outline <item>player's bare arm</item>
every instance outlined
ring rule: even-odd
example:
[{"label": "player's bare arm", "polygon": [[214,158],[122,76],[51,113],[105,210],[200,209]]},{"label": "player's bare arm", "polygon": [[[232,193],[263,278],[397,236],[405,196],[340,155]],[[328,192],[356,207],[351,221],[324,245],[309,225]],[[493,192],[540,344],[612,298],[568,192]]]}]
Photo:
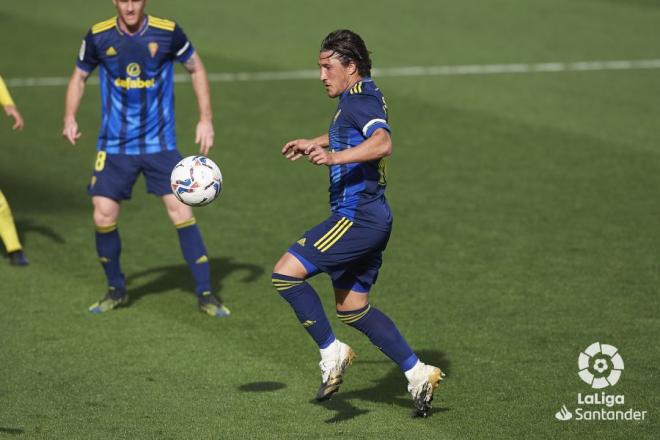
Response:
[{"label": "player's bare arm", "polygon": [[13,127],[12,125],[13,130],[22,130],[24,123],[22,116],[16,107],[10,93],[5,84],[4,80],[0,76],[0,104],[3,108],[5,112],[8,117],[13,118],[14,122]]},{"label": "player's bare arm", "polygon": [[312,139],[298,139],[287,142],[284,146],[281,151],[285,158],[294,161],[301,157],[314,147],[327,148],[329,145],[329,138],[327,133]]},{"label": "player's bare arm", "polygon": [[63,137],[69,141],[73,146],[81,135],[76,119],[76,115],[85,91],[86,82],[90,74],[79,68],[77,66],[70,78],[66,92],[65,105],[64,124],[62,132]]},{"label": "player's bare arm", "polygon": [[195,143],[200,146],[200,153],[207,156],[209,151],[213,146],[214,142],[214,130],[212,122],[212,114],[210,94],[210,90],[207,73],[202,61],[196,51],[183,65],[191,75],[193,88],[197,99],[200,116],[196,129]]},{"label": "player's bare arm", "polygon": [[306,151],[309,161],[317,165],[336,165],[350,163],[366,162],[380,159],[387,156],[391,155],[392,149],[392,144],[390,135],[387,130],[380,128],[373,133],[373,135],[360,144],[355,147],[341,151],[333,152],[318,146],[313,146]]}]

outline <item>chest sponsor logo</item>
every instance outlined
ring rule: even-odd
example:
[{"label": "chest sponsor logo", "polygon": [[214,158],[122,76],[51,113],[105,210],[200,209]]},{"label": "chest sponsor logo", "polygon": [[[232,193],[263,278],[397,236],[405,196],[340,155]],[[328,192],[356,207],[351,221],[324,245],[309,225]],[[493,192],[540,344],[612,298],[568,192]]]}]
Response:
[{"label": "chest sponsor logo", "polygon": [[141,73],[141,69],[139,64],[137,63],[131,63],[126,67],[126,72],[129,77],[138,77]]},{"label": "chest sponsor logo", "polygon": [[147,89],[155,87],[155,79],[144,79],[138,78],[141,73],[141,66],[137,63],[131,63],[127,66],[126,71],[128,78],[119,78],[115,79],[114,83],[116,87],[122,88],[126,90],[137,89]]}]

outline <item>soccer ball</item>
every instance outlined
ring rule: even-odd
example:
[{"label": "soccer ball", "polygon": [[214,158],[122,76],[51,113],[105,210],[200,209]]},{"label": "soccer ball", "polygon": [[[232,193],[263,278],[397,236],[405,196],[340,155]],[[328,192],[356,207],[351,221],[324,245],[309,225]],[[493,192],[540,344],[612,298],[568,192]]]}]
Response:
[{"label": "soccer ball", "polygon": [[182,202],[191,206],[202,206],[208,204],[218,197],[222,190],[222,175],[218,166],[211,160],[204,156],[190,156],[181,160],[173,169],[171,175],[171,186],[173,194]]}]

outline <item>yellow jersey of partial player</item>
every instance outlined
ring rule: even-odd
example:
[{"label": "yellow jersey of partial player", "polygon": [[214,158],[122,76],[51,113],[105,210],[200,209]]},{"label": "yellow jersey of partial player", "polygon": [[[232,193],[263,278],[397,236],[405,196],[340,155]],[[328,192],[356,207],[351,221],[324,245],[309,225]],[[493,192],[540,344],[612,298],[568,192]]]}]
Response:
[{"label": "yellow jersey of partial player", "polygon": [[15,105],[9,92],[4,81],[0,75],[0,106],[13,106]]}]

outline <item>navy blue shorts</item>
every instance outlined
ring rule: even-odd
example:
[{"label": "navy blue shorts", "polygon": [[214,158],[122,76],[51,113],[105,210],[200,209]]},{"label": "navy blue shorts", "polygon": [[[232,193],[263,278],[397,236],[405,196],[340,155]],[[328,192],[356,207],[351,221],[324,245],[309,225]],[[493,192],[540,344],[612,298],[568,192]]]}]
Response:
[{"label": "navy blue shorts", "polygon": [[131,199],[133,185],[141,172],[145,176],[147,192],[159,196],[163,196],[171,193],[170,175],[173,168],[182,158],[181,154],[176,150],[155,153],[138,155],[112,154],[107,154],[103,151],[98,151],[92,179],[88,187],[88,193],[92,196],[104,196],[118,201]]},{"label": "navy blue shorts", "polygon": [[353,222],[340,214],[333,214],[331,217],[306,232],[303,237],[291,246],[288,251],[304,265],[310,275],[314,275],[320,272],[324,272],[329,274],[336,289],[343,289],[366,293],[377,280],[379,270],[382,264],[382,253],[386,248],[391,232],[391,223],[385,228],[376,229],[357,222]]}]

